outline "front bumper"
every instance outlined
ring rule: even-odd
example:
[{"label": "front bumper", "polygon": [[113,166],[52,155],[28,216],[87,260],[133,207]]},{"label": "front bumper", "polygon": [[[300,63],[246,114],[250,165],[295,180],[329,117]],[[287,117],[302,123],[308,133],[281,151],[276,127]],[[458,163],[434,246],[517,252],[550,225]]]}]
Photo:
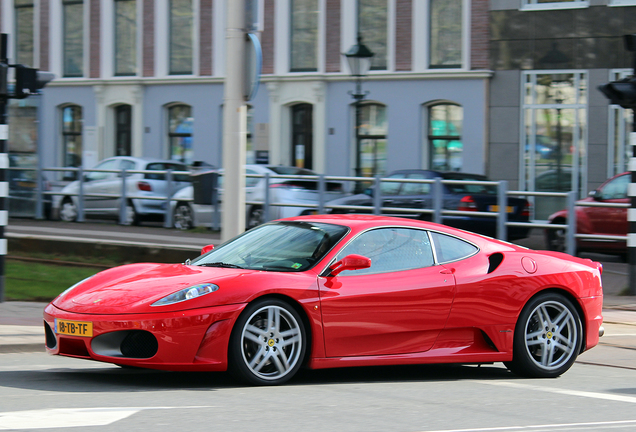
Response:
[{"label": "front bumper", "polygon": [[[50,304],[44,311],[44,320],[47,350],[50,354],[89,359],[110,363],[156,369],[179,371],[223,371],[227,369],[227,349],[232,328],[236,319],[246,304],[238,304],[166,313],[144,314],[97,315],[73,313],[61,310]],[[55,319],[88,322],[92,322],[93,337],[70,336],[56,333]]]}]

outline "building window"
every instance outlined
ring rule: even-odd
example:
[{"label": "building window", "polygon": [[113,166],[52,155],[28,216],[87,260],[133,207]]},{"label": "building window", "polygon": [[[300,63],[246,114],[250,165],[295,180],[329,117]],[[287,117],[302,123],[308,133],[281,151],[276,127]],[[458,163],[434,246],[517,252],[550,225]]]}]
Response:
[{"label": "building window", "polygon": [[371,103],[359,106],[358,111],[359,120],[357,131],[356,142],[357,161],[356,176],[372,177],[379,175],[384,174],[386,169],[387,147],[387,124],[386,107],[383,105]]},{"label": "building window", "polygon": [[363,42],[374,54],[371,65],[371,70],[387,70],[388,58],[387,48],[388,44],[387,40],[388,34],[388,0],[358,0],[358,31],[362,38]]},{"label": "building window", "polygon": [[192,135],[193,120],[191,107],[187,105],[176,105],[168,108],[169,128],[168,132],[169,148],[169,159],[188,164],[191,164],[193,160]]},{"label": "building window", "polygon": [[[608,168],[607,177],[611,177],[629,170],[628,167],[630,158],[632,157],[630,143],[630,133],[632,130],[632,123],[633,119],[632,110],[623,108],[618,105],[611,104],[609,108],[609,112],[608,161]],[[609,81],[616,81],[632,75],[632,70],[623,70],[611,72]]]},{"label": "building window", "polygon": [[71,167],[78,167],[82,165],[82,152],[83,148],[82,135],[83,118],[82,117],[82,106],[70,105],[62,108],[62,145],[64,166]]},{"label": "building window", "polygon": [[460,68],[462,64],[462,8],[463,0],[430,0],[430,51],[429,64],[431,68]]},{"label": "building window", "polygon": [[63,45],[64,67],[63,73],[65,77],[79,77],[83,76],[83,50],[84,10],[83,1],[73,0],[63,0]]},{"label": "building window", "polygon": [[136,75],[137,71],[137,8],[135,0],[115,0],[115,75],[119,76]]},{"label": "building window", "polygon": [[428,111],[428,136],[429,150],[428,154],[430,155],[429,166],[431,169],[444,171],[461,171],[462,167],[462,159],[463,147],[462,140],[463,110],[461,106],[454,104],[438,104],[430,107]]},{"label": "building window", "polygon": [[[563,71],[559,73],[529,72],[524,73],[523,123],[520,152],[523,156],[521,167],[522,172],[521,181],[526,191],[557,192],[577,191],[580,196],[585,196],[587,179],[587,74],[583,72]],[[566,203],[564,198],[556,197],[535,197],[533,208],[535,220],[546,220],[549,215],[565,207]]]},{"label": "building window", "polygon": [[132,107],[129,105],[120,105],[115,107],[116,129],[116,141],[115,145],[116,151],[116,156],[131,156],[132,130]]},{"label": "building window", "polygon": [[15,36],[16,58],[16,63],[32,67],[34,58],[34,5],[33,0],[14,0],[15,14]]},{"label": "building window", "polygon": [[169,73],[174,75],[183,74],[193,74],[193,51],[194,41],[193,0],[170,0],[170,58]]},{"label": "building window", "polygon": [[318,30],[319,4],[318,0],[291,0],[291,27],[290,42],[291,46],[290,55],[290,70],[293,72],[310,71],[317,71],[318,47]]}]

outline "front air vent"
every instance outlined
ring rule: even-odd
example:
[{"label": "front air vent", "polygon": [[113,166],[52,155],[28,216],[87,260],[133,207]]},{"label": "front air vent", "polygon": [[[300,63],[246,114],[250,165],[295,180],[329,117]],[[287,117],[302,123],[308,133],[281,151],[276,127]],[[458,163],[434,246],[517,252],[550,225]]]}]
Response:
[{"label": "front air vent", "polygon": [[144,359],[153,357],[158,352],[158,343],[156,338],[152,333],[141,330],[122,330],[103,334],[94,338],[91,345],[92,350],[98,355],[114,357]]},{"label": "front air vent", "polygon": [[504,257],[502,253],[497,252],[493,254],[488,257],[489,261],[489,266],[487,274],[488,273],[489,274],[495,271],[502,262]]},{"label": "front air vent", "polygon": [[51,328],[45,320],[44,322],[45,338],[46,342],[46,346],[50,349],[54,349],[57,345],[57,340]]}]

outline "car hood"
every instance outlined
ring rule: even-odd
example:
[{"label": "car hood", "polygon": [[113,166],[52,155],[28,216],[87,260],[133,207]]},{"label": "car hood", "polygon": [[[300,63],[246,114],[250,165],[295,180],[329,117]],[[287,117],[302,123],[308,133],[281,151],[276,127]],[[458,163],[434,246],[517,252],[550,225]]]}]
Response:
[{"label": "car hood", "polygon": [[[233,303],[245,301],[244,295],[236,296],[229,287],[234,286],[237,279],[259,272],[254,270],[215,268],[170,264],[143,263],[118,267],[101,272],[79,283],[69,291],[63,293],[52,302],[54,306],[70,312],[95,314],[156,313]],[[156,301],[179,290],[203,283],[213,283],[219,286],[219,291],[198,298],[170,305],[155,307],[150,306]]]}]

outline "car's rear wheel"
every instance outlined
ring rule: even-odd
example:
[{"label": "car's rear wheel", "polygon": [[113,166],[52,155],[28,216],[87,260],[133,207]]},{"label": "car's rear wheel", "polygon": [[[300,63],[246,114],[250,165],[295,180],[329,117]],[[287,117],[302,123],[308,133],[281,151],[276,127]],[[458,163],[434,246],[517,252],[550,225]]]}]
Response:
[{"label": "car's rear wheel", "polygon": [[65,197],[62,202],[60,209],[60,220],[67,222],[73,222],[77,220],[78,214],[77,206],[70,197]]},{"label": "car's rear wheel", "polygon": [[139,225],[141,220],[141,219],[133,203],[129,201],[126,206],[125,213],[125,218],[124,225]]},{"label": "car's rear wheel", "polygon": [[194,228],[193,215],[192,211],[189,205],[183,203],[179,203],[175,209],[173,217],[174,223],[175,228],[182,230],[188,230]]},{"label": "car's rear wheel", "polygon": [[278,299],[269,298],[252,303],[242,312],[233,329],[230,341],[229,352],[229,368],[235,377],[250,384],[261,385],[276,385],[284,383],[293,377],[302,365],[307,347],[307,339],[304,324],[298,312],[286,302]]},{"label": "car's rear wheel", "polygon": [[546,293],[538,296],[529,301],[520,314],[515,330],[513,354],[513,361],[506,364],[511,371],[519,375],[530,377],[550,378],[559,376],[570,368],[580,352],[583,335],[578,311],[568,299],[558,293]]}]

